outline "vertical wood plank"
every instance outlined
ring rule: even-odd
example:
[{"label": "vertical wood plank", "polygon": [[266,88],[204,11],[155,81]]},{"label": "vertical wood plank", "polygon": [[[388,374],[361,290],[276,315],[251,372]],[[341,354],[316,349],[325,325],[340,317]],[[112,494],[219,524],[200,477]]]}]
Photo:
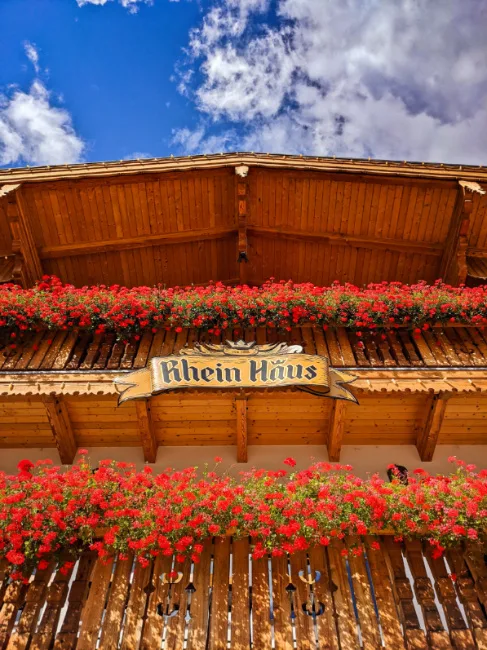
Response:
[{"label": "vertical wood plank", "polygon": [[188,638],[188,650],[205,650],[206,646],[208,623],[209,596],[210,578],[210,572],[212,549],[212,541],[206,541],[199,563],[195,567],[194,584],[196,591],[192,594],[191,609],[191,619]]},{"label": "vertical wood plank", "polygon": [[420,626],[413,601],[413,593],[411,585],[407,577],[404,564],[401,547],[399,544],[394,543],[393,539],[389,537],[384,537],[382,543],[382,547],[387,566],[393,581],[393,591],[400,616],[402,621],[407,648],[413,648],[419,650],[424,650],[428,648],[426,638],[424,633]]},{"label": "vertical wood plank", "polygon": [[102,617],[106,602],[112,574],[113,564],[113,558],[107,562],[103,562],[98,558],[93,570],[92,581],[90,591],[81,615],[81,626],[79,638],[76,648],[78,650],[92,650],[96,645],[99,634]]},{"label": "vertical wood plank", "polygon": [[399,618],[395,603],[391,584],[387,570],[387,566],[382,547],[376,549],[372,547],[373,542],[380,543],[378,538],[367,536],[366,541],[367,557],[374,587],[377,606],[379,613],[381,627],[386,647],[391,648],[403,649],[405,647]]},{"label": "vertical wood plank", "polygon": [[31,637],[31,633],[34,631],[46,593],[47,585],[53,569],[52,563],[47,569],[37,571],[33,580],[28,586],[25,598],[25,603],[16,629],[11,635],[7,646],[7,650],[24,650],[28,647]]},{"label": "vertical wood plank", "polygon": [[438,610],[435,603],[435,596],[432,584],[427,574],[423,559],[421,542],[417,540],[406,541],[406,556],[414,578],[414,588],[417,599],[422,611],[427,631],[428,640],[432,647],[440,649],[448,649],[452,647],[448,633],[444,630]]},{"label": "vertical wood plank", "polygon": [[284,650],[293,650],[293,631],[291,617],[291,609],[290,596],[286,590],[289,580],[288,575],[288,561],[286,556],[272,558],[272,578],[273,600],[273,615],[275,644],[276,648]]},{"label": "vertical wood plank", "polygon": [[171,595],[168,606],[169,612],[172,612],[177,605],[179,612],[176,616],[170,617],[166,624],[166,635],[165,650],[183,650],[184,644],[184,638],[186,623],[186,615],[188,604],[188,593],[186,589],[191,578],[191,563],[189,559],[186,559],[182,567],[178,569],[183,575],[182,580],[173,585],[171,589]]},{"label": "vertical wood plank", "polygon": [[215,539],[214,548],[214,562],[212,596],[211,613],[209,632],[209,650],[226,650],[227,646],[229,597],[229,589],[230,551],[230,537],[224,537]]},{"label": "vertical wood plank", "polygon": [[346,568],[341,553],[344,548],[343,543],[338,540],[333,540],[328,549],[328,555],[330,568],[331,588],[336,614],[337,624],[341,648],[345,648],[350,649],[359,647],[357,636],[357,628]]},{"label": "vertical wood plank", "polygon": [[318,638],[318,647],[333,650],[338,650],[338,642],[334,604],[330,587],[330,575],[328,567],[327,553],[324,547],[316,546],[309,550],[311,574],[315,578],[317,570],[321,576],[319,580],[314,584],[314,592],[317,603],[323,603],[325,609],[323,614],[317,618]]},{"label": "vertical wood plank", "polygon": [[266,555],[265,557],[258,559],[252,559],[252,608],[253,650],[268,650],[271,645],[270,601],[268,565],[268,559]]},{"label": "vertical wood plank", "polygon": [[360,544],[360,539],[354,536],[347,537],[347,547],[349,551],[349,564],[356,601],[362,636],[362,645],[365,650],[372,650],[380,644],[380,637],[377,618],[374,608],[370,586],[363,556],[354,555],[353,549]]},{"label": "vertical wood plank", "polygon": [[452,571],[456,574],[455,588],[460,600],[464,607],[469,626],[472,631],[477,646],[479,650],[487,650],[487,617],[480,603],[478,595],[475,589],[475,583],[466,564],[461,547],[447,551],[447,555],[448,561]]},{"label": "vertical wood plank", "polygon": [[304,650],[313,650],[316,646],[315,633],[313,623],[313,619],[303,611],[303,604],[309,610],[311,604],[310,600],[309,587],[299,576],[301,570],[304,580],[308,579],[307,562],[307,557],[305,552],[300,551],[292,554],[290,558],[292,583],[296,586],[297,605],[296,610],[296,634],[298,647]]},{"label": "vertical wood plank", "polygon": [[249,540],[247,538],[239,540],[234,540],[232,546],[233,559],[232,574],[232,598],[231,621],[231,644],[232,650],[249,650],[250,646],[250,609],[249,586]]},{"label": "vertical wood plank", "polygon": [[158,611],[158,605],[161,604],[163,613],[166,613],[167,598],[169,587],[168,579],[163,575],[171,572],[172,560],[172,556],[164,556],[160,555],[155,558],[151,585],[156,588],[149,595],[141,639],[140,650],[150,650],[160,646],[165,622],[163,617]]},{"label": "vertical wood plank", "polygon": [[125,615],[125,620],[122,638],[121,650],[132,650],[139,647],[140,638],[143,624],[143,617],[147,600],[147,596],[144,590],[145,589],[152,574],[151,567],[144,567],[138,563],[136,563],[131,586],[130,593]]},{"label": "vertical wood plank", "polygon": [[123,560],[117,559],[115,570],[102,629],[100,645],[103,650],[116,650],[118,646],[124,613],[127,603],[130,585],[130,577],[133,565],[133,556],[131,553],[127,560]]},{"label": "vertical wood plank", "polygon": [[0,610],[0,648],[4,648],[6,643],[9,638],[16,620],[18,610],[24,602],[27,587],[20,581],[16,581],[9,584],[4,595]]},{"label": "vertical wood plank", "polygon": [[436,593],[445,613],[452,641],[455,648],[466,650],[474,650],[476,646],[473,637],[471,630],[467,629],[465,622],[456,601],[456,591],[452,580],[451,580],[443,557],[437,558],[432,557],[431,547],[426,547],[426,555],[430,568],[435,580]]},{"label": "vertical wood plank", "polygon": [[79,625],[82,608],[88,592],[90,579],[96,557],[94,553],[90,552],[85,552],[79,560],[75,579],[71,586],[68,598],[68,607],[60,630],[56,637],[54,645],[54,650],[71,650],[75,647],[79,629]]},{"label": "vertical wood plank", "polygon": [[[46,603],[46,607],[37,630],[33,635],[31,644],[29,650],[47,650],[52,647],[52,643],[57,627],[61,611],[66,599],[68,592],[68,585],[72,572],[72,568],[66,572],[57,571],[53,581],[47,590]],[[65,558],[61,558],[62,563]]]}]

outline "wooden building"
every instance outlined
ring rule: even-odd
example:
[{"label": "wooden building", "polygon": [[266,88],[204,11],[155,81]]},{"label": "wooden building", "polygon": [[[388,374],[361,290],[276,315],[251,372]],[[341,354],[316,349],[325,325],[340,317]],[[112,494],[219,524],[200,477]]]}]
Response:
[{"label": "wooden building", "polygon": [[[487,168],[479,167],[236,153],[220,155],[0,170],[0,281],[31,286],[46,273],[76,285],[198,285],[210,282],[261,284],[270,277],[325,286],[336,280],[361,285],[385,280],[409,283],[442,279],[451,284],[474,286],[487,280]],[[389,463],[446,470],[450,454],[487,466],[487,333],[483,328],[454,326],[414,334],[408,330],[389,330],[385,337],[368,332],[360,341],[351,330],[302,327],[283,333],[265,327],[245,330],[243,337],[260,345],[282,341],[303,346],[305,354],[327,356],[332,368],[357,376],[351,388],[360,404],[308,395],[293,388],[233,390],[185,389],[119,405],[114,378],[146,367],[152,358],[171,355],[202,342],[216,343],[241,338],[231,329],[216,337],[198,330],[144,332],[140,340],[118,341],[113,333],[96,334],[81,330],[31,333],[12,351],[4,338],[0,366],[0,469],[12,471],[21,457],[50,458],[71,464],[79,447],[88,448],[93,459],[109,457],[180,467],[222,456],[226,465],[278,467],[291,453],[302,467],[311,457],[352,463],[360,473],[384,472]],[[210,541],[198,570],[185,565],[183,582],[173,585],[155,580],[156,594],[143,591],[153,569],[123,572],[122,565],[97,566],[89,553],[78,562],[72,581],[59,573],[37,575],[29,587],[8,588],[0,609],[0,648],[140,648],[236,649],[299,648],[487,648],[486,566],[478,552],[435,560],[415,542],[407,543],[405,564],[400,548],[383,538],[380,557],[375,563],[356,558],[346,565],[337,547],[291,557],[292,574],[305,567],[328,578],[314,586],[297,579],[297,593],[286,592],[288,567],[279,560],[253,562],[250,574],[248,542]],[[192,618],[158,616],[156,605],[164,596],[184,610],[192,598]],[[326,605],[326,616],[310,617],[297,610],[314,596]],[[196,594],[181,589],[192,578]],[[460,588],[448,578],[454,571],[461,579]],[[59,615],[67,597],[68,615]],[[171,566],[154,568],[154,577]]]}]

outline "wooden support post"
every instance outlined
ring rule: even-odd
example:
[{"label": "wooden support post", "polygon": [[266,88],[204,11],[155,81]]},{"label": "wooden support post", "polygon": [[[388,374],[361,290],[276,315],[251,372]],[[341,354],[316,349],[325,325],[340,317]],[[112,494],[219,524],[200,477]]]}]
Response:
[{"label": "wooden support post", "polygon": [[450,393],[439,393],[434,395],[428,400],[427,413],[424,425],[418,432],[416,444],[420,458],[424,462],[432,461],[434,453],[443,421]]},{"label": "wooden support post", "polygon": [[149,401],[148,399],[135,401],[139,432],[144,455],[144,461],[151,463],[155,463],[157,455],[158,444],[153,426]]},{"label": "wooden support post", "polygon": [[341,400],[334,400],[333,402],[328,434],[327,445],[329,461],[338,462],[340,459],[340,455],[344,431],[344,416],[346,405],[345,401]]},{"label": "wooden support post", "polygon": [[238,226],[237,259],[239,271],[239,283],[244,284],[247,280],[248,251],[247,230],[247,225],[248,205],[247,201],[248,185],[247,181],[248,167],[242,165],[235,168],[236,178],[236,198]]},{"label": "wooden support post", "polygon": [[66,405],[61,397],[51,396],[45,396],[43,400],[48,418],[62,464],[72,464],[76,454],[77,446],[71,425],[68,411]]},{"label": "wooden support post", "polygon": [[237,463],[245,463],[248,461],[247,434],[247,399],[245,395],[237,396],[235,400],[236,416],[236,427],[237,449]]},{"label": "wooden support post", "polygon": [[41,263],[38,251],[36,247],[29,220],[22,198],[20,186],[9,186],[12,188],[7,191],[3,190],[3,193],[7,195],[7,213],[12,239],[12,250],[16,257],[16,263],[14,269],[14,280],[19,282],[25,287],[32,286],[37,281],[42,278],[43,272]]}]

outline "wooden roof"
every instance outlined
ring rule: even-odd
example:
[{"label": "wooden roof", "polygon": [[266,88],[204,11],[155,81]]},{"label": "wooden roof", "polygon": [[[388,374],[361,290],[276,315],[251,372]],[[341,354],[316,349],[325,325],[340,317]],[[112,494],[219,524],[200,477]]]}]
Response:
[{"label": "wooden roof", "polygon": [[270,276],[325,285],[335,280],[360,284],[385,280],[412,282],[422,279],[432,282],[440,276],[453,283],[468,280],[466,257],[487,258],[487,195],[481,193],[487,182],[487,168],[444,165],[245,154],[222,155],[0,171],[0,254],[16,258],[17,277],[27,285],[46,272],[76,285],[96,283],[135,285],[163,283],[169,286],[212,281],[261,283]]}]

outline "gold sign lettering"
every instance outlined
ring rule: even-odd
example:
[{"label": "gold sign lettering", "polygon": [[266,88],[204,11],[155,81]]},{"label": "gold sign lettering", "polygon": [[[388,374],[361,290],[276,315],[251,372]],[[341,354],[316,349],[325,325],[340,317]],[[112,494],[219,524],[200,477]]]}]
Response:
[{"label": "gold sign lettering", "polygon": [[182,350],[181,354],[151,359],[148,367],[116,378],[115,384],[119,393],[119,403],[138,398],[145,398],[164,391],[185,388],[262,388],[294,386],[318,395],[339,399],[356,400],[352,393],[342,385],[354,381],[355,377],[343,372],[329,368],[328,359],[322,356],[302,354],[301,346],[292,346],[282,343],[259,346],[253,343],[227,341],[224,345],[199,345],[194,349]]}]

